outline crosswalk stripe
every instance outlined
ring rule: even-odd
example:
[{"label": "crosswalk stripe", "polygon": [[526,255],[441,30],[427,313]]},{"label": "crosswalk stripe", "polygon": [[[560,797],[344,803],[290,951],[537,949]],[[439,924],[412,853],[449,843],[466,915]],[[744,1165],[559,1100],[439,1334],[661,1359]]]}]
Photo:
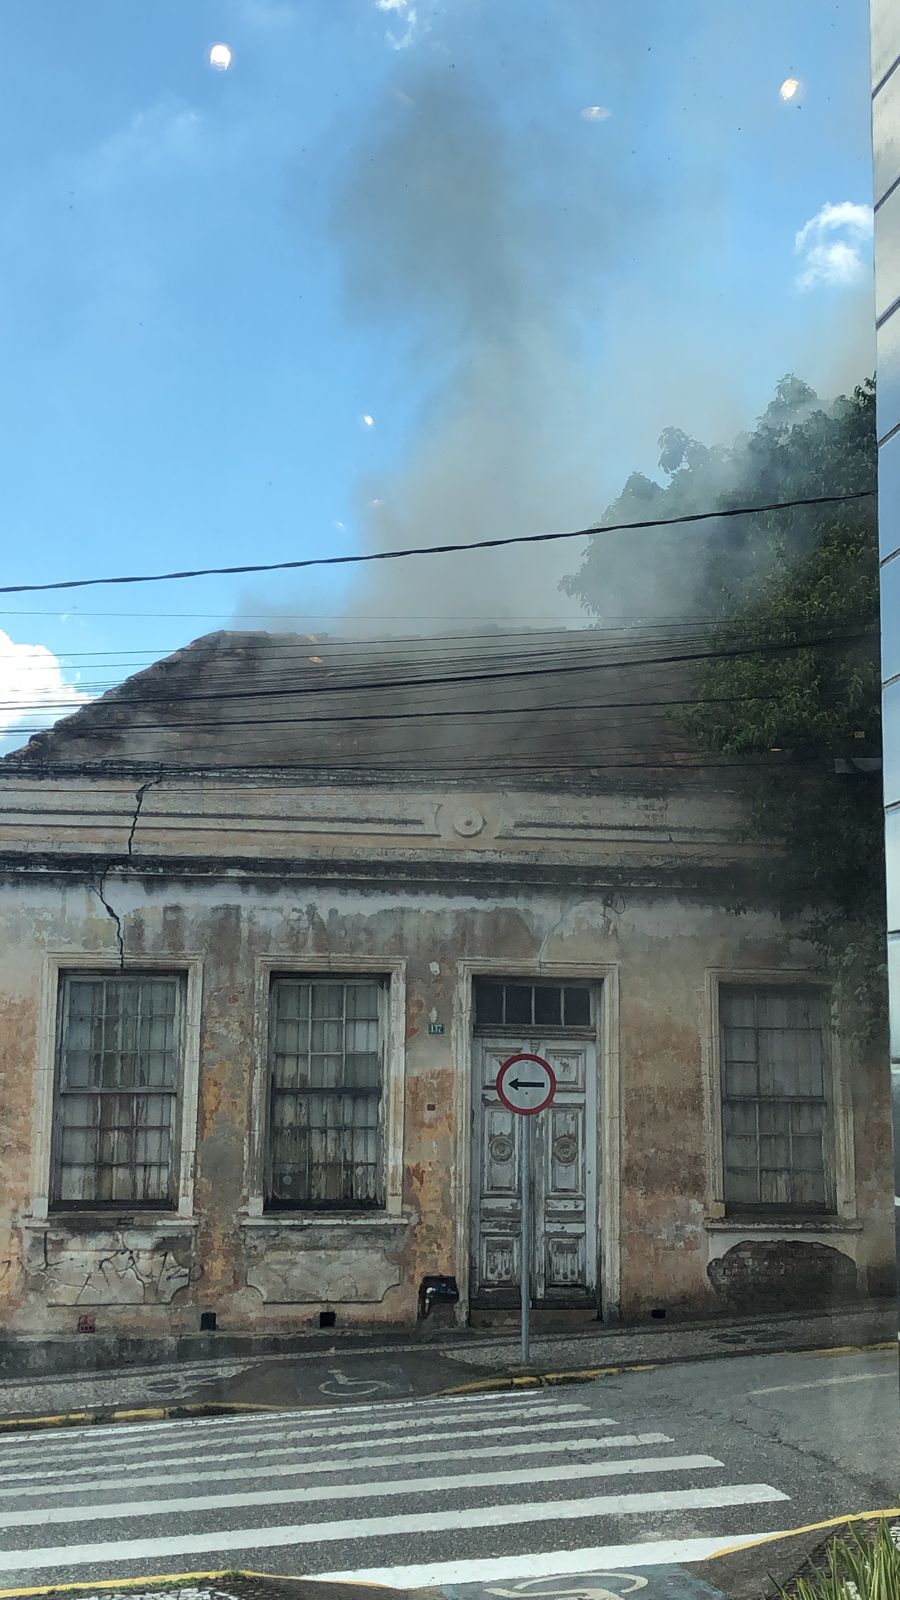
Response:
[{"label": "crosswalk stripe", "polygon": [[[613,1418],[593,1418],[583,1415],[561,1421],[543,1421],[469,1430],[453,1430],[453,1441],[491,1437],[497,1441],[496,1450],[505,1450],[509,1436],[544,1434],[548,1432],[567,1432],[584,1428],[603,1428],[616,1426]],[[274,1457],[312,1455],[321,1450],[322,1444],[265,1446],[261,1449],[245,1448],[251,1441],[247,1441],[241,1451],[217,1452],[214,1458],[217,1463],[242,1460],[253,1466]],[[384,1446],[394,1447],[443,1440],[447,1437],[445,1428],[437,1431],[420,1431],[381,1441]],[[96,1472],[96,1459],[85,1466],[42,1471],[41,1482],[46,1483]],[[328,1443],[329,1454],[368,1450],[370,1442],[368,1437]],[[0,1474],[0,1484],[33,1483],[35,1469],[34,1465],[28,1470],[10,1474]],[[135,1461],[116,1461],[115,1468],[118,1473],[127,1474],[138,1472],[147,1464],[146,1457],[149,1452],[145,1452]],[[176,1456],[175,1465],[180,1465],[185,1453],[180,1444],[172,1449]],[[3,1488],[0,1494],[7,1495],[19,1492],[14,1488]],[[346,1462],[346,1470],[352,1470],[353,1459]],[[269,1434],[258,1436],[267,1440]],[[197,1462],[204,1458],[194,1455]]]},{"label": "crosswalk stripe", "polygon": [[[252,1465],[256,1475],[275,1478],[330,1473],[346,1473],[363,1468],[400,1467],[434,1461],[493,1459],[501,1452],[504,1458],[590,1450],[637,1447],[672,1443],[672,1438],[662,1432],[640,1434],[596,1435],[513,1444],[506,1443],[452,1450],[423,1451],[377,1456],[366,1456],[364,1460],[330,1459],[268,1465],[255,1455]],[[207,1472],[193,1470],[181,1473],[168,1472],[128,1477],[128,1490],[188,1483],[246,1480],[249,1466],[245,1463],[243,1467],[224,1469],[218,1466]],[[109,1490],[109,1478],[77,1482],[68,1481],[48,1487],[46,1476],[35,1485],[30,1474],[27,1485],[0,1488],[0,1498],[17,1498],[38,1496],[99,1493]],[[418,1436],[410,1436],[413,1442],[418,1442]]]},{"label": "crosswalk stripe", "polygon": [[[0,1449],[0,1464],[21,1467],[32,1462],[38,1465],[58,1457],[68,1460],[74,1455],[90,1454],[94,1458],[100,1450],[111,1459],[119,1453],[133,1448],[133,1441],[121,1441],[116,1430],[93,1430],[75,1439],[56,1441],[56,1449],[32,1449],[23,1453],[9,1454]],[[384,1433],[409,1426],[409,1417],[386,1421],[309,1427],[302,1430],[302,1439],[342,1439],[350,1435]],[[534,1409],[519,1403],[518,1407],[479,1415],[478,1420],[504,1422],[508,1417],[583,1415],[587,1408],[582,1404],[575,1403],[553,1406],[546,1404]],[[188,1442],[192,1454],[201,1448],[217,1446],[219,1435],[212,1439],[181,1433],[176,1440],[170,1436],[156,1444],[141,1445],[141,1456],[178,1454]],[[262,1442],[273,1437],[282,1438],[297,1426],[297,1419],[281,1414],[272,1418],[268,1427],[261,1430],[256,1417],[256,1431],[241,1430],[231,1442]],[[297,1414],[304,1419],[317,1416],[314,1411]],[[1,1482],[7,1474],[0,1474]]]},{"label": "crosswalk stripe", "polygon": [[[565,1432],[582,1427],[616,1427],[612,1416],[586,1416],[582,1414],[562,1422],[517,1422],[510,1427],[481,1427],[453,1430],[453,1440],[464,1438],[495,1438],[500,1451],[505,1449],[510,1434],[548,1434],[552,1432]],[[216,1452],[215,1461],[246,1461],[250,1464],[262,1464],[275,1456],[299,1456],[321,1450],[321,1445],[267,1445],[261,1450],[237,1450]],[[383,1440],[383,1446],[421,1445],[448,1437],[443,1428],[437,1432],[417,1432]],[[87,1472],[96,1472],[96,1460],[84,1467],[62,1467],[47,1473],[37,1461],[38,1470],[42,1470],[42,1483],[56,1482],[59,1478],[75,1478]],[[352,1438],[341,1443],[328,1443],[328,1450],[332,1454],[355,1450],[368,1450],[371,1441],[366,1438]],[[35,1466],[24,1472],[8,1472],[0,1475],[0,1483],[34,1483]],[[123,1474],[138,1472],[146,1463],[147,1450],[137,1461],[116,1461],[114,1469]],[[173,1446],[176,1456],[175,1466],[181,1466],[184,1454],[183,1448]],[[17,1494],[18,1490],[8,1488],[0,1491],[4,1494]]]},{"label": "crosswalk stripe", "polygon": [[599,1574],[664,1565],[678,1566],[706,1560],[725,1546],[736,1548],[773,1537],[771,1533],[737,1535],[726,1533],[719,1536],[588,1547],[482,1559],[445,1561],[418,1565],[367,1568],[307,1574],[318,1581],[383,1585],[401,1589],[439,1587],[443,1585],[576,1575]]},{"label": "crosswalk stripe", "polygon": [[[333,1501],[466,1491],[478,1488],[518,1487],[527,1484],[571,1481],[573,1468],[569,1463],[558,1466],[504,1470],[361,1483],[321,1485],[280,1490],[262,1490],[147,1501],[23,1509],[0,1514],[0,1528],[8,1528],[157,1517],[242,1508],[252,1506],[299,1505]],[[667,1457],[635,1458],[578,1464],[578,1479],[702,1470],[724,1466],[717,1458],[699,1454]]]},{"label": "crosswalk stripe", "polygon": [[[545,1407],[552,1404],[555,1396],[543,1390],[525,1393],[520,1390],[459,1396],[423,1396],[395,1401],[351,1402],[331,1407],[317,1406],[277,1410],[276,1421],[301,1421],[305,1419],[339,1418],[371,1414],[382,1416],[420,1410],[424,1403],[434,1410],[452,1415],[470,1408],[480,1408],[486,1412],[513,1406]],[[102,1430],[119,1436],[156,1435],[165,1430],[192,1430],[198,1433],[230,1431],[258,1425],[259,1413],[249,1413],[243,1416],[173,1418],[145,1423],[95,1424],[67,1428],[64,1436],[70,1441],[96,1437]],[[35,1430],[0,1438],[0,1453],[17,1448],[23,1438],[31,1445],[43,1440],[53,1444],[44,1430]],[[182,1402],[203,1404],[201,1400]]]},{"label": "crosswalk stripe", "polygon": [[195,1532],[172,1536],[130,1540],[120,1538],[95,1544],[7,1549],[0,1552],[0,1571],[70,1569],[90,1564],[99,1566],[180,1556],[292,1546],[410,1534],[432,1534],[440,1531],[579,1519],[611,1515],[638,1515],[784,1502],[789,1497],[767,1484],[740,1484],[697,1489],[603,1495],[566,1501],[516,1503],[337,1521]]}]

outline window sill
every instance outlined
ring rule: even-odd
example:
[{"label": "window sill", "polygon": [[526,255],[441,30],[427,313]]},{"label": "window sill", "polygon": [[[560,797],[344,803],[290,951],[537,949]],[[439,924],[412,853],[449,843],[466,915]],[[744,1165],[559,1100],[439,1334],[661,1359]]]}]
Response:
[{"label": "window sill", "polygon": [[381,1212],[368,1213],[352,1212],[348,1213],[314,1212],[299,1213],[285,1212],[268,1212],[260,1216],[245,1215],[239,1218],[241,1228],[256,1229],[305,1229],[328,1228],[336,1229],[405,1228],[414,1220],[412,1212],[391,1213]]},{"label": "window sill", "polygon": [[832,1215],[818,1217],[812,1216],[795,1217],[775,1215],[768,1217],[732,1215],[724,1217],[706,1218],[704,1224],[707,1233],[723,1232],[794,1233],[853,1233],[862,1231],[864,1224],[860,1219],[836,1217]]},{"label": "window sill", "polygon": [[199,1224],[198,1217],[181,1215],[175,1212],[130,1213],[114,1214],[110,1213],[67,1211],[50,1213],[46,1218],[24,1217],[19,1220],[23,1229],[36,1232],[61,1231],[105,1233],[116,1233],[131,1230],[146,1231],[150,1230],[170,1232],[195,1230]]}]

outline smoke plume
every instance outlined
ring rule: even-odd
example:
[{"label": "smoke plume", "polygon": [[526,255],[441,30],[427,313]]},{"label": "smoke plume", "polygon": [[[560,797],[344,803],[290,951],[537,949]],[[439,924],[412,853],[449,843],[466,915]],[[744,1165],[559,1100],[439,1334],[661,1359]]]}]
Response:
[{"label": "smoke plume", "polygon": [[[615,484],[603,475],[599,376],[584,349],[579,317],[595,314],[605,265],[614,255],[623,204],[611,154],[597,144],[597,130],[586,128],[583,157],[564,160],[550,129],[504,126],[501,109],[489,95],[461,86],[452,67],[411,73],[401,92],[388,90],[352,159],[331,211],[330,234],[340,260],[344,308],[351,323],[400,335],[422,377],[420,408],[408,449],[399,469],[357,482],[354,509],[364,548],[378,550],[592,525]],[[425,632],[467,621],[537,626],[582,621],[578,607],[558,590],[560,579],[578,558],[578,545],[393,562],[354,573],[339,624],[342,632],[380,631],[384,619],[397,618],[393,632]]]}]

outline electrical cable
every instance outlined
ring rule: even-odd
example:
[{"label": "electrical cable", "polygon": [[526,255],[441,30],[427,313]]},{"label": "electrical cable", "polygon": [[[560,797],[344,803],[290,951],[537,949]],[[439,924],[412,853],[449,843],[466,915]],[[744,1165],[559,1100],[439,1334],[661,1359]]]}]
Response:
[{"label": "electrical cable", "polygon": [[671,518],[644,519],[573,530],[526,535],[516,535],[473,541],[324,557],[313,557],[273,563],[249,563],[227,566],[177,570],[161,573],[56,580],[49,582],[0,586],[0,594],[32,593],[103,586],[183,580],[211,576],[238,575],[348,565],[357,565],[412,557],[456,553],[577,538],[592,538],[599,534],[673,526],[808,507],[842,503],[875,496],[876,489],[864,489],[855,492],[805,497],[750,506],[728,507],[713,511],[687,513]]}]

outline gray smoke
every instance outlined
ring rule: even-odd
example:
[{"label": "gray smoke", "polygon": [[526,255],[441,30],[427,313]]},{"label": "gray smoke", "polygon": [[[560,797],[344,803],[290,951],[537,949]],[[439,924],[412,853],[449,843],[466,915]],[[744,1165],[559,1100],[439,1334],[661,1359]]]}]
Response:
[{"label": "gray smoke", "polygon": [[[702,163],[716,162],[707,141],[691,192],[639,191],[616,118],[571,137],[578,107],[549,104],[525,69],[512,99],[480,81],[471,58],[462,72],[431,54],[429,66],[413,70],[365,118],[365,137],[347,157],[330,212],[327,234],[338,261],[347,322],[404,344],[421,379],[419,416],[400,465],[390,472],[361,476],[354,489],[354,518],[363,550],[378,551],[596,525],[635,468],[657,473],[657,439],[664,427],[681,427],[710,444],[731,441],[760,411],[743,386],[740,367],[711,330],[678,315],[678,283],[668,284],[665,262],[683,262],[715,236],[716,188]],[[582,626],[587,618],[559,581],[580,568],[585,543],[562,541],[496,552],[415,559],[349,569],[339,607],[327,579],[315,573],[291,586],[289,604],[273,606],[247,595],[241,615],[253,625],[366,635],[444,632],[494,620],[502,627]],[[609,564],[610,615],[671,616],[695,607],[691,562],[683,561],[678,577],[654,567],[654,547],[646,540],[639,551],[621,547]],[[846,338],[839,328],[826,364],[820,349],[783,349],[771,382],[793,367],[829,395],[869,370],[856,356],[865,334],[853,307],[845,304]],[[655,263],[656,286],[627,286],[622,261]]]},{"label": "gray smoke", "polygon": [[[614,137],[586,126],[583,157],[564,160],[550,128],[503,124],[503,110],[490,95],[463,88],[453,68],[422,70],[385,95],[352,159],[330,216],[330,232],[341,262],[345,311],[351,322],[400,334],[423,377],[424,399],[407,457],[398,470],[357,483],[354,509],[365,549],[390,549],[591,525],[615,488],[615,478],[604,476],[601,379],[581,351],[576,314],[601,295],[603,270],[616,252],[624,202],[615,173]],[[381,630],[385,619],[397,618],[393,632],[416,632],[484,619],[537,626],[583,621],[577,606],[559,591],[559,579],[577,563],[580,545],[561,544],[494,553],[398,562],[356,570],[338,625],[342,632]],[[272,624],[293,625],[299,610],[316,611],[315,588],[306,588],[302,599],[272,615]]]}]

